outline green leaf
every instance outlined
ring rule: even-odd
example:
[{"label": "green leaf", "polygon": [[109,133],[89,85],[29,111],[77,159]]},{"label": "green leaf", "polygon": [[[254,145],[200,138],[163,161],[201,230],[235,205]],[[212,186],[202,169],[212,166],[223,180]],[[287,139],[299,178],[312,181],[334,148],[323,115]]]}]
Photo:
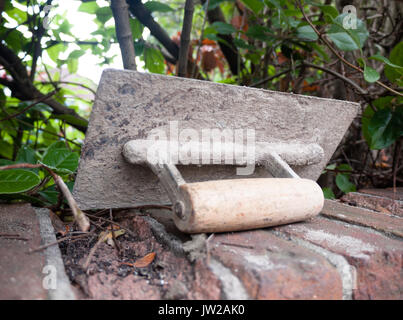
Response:
[{"label": "green leaf", "polygon": [[341,164],[337,166],[337,170],[344,171],[349,171],[349,173],[345,172],[343,172],[343,174],[350,175],[350,174],[352,171],[353,170],[351,166],[347,164]]},{"label": "green leaf", "polygon": [[335,19],[339,14],[338,10],[334,7],[330,5],[318,5],[318,6],[322,11],[325,15],[325,16],[327,15],[331,18]]},{"label": "green leaf", "polygon": [[282,10],[280,3],[276,0],[265,0],[265,4],[269,7],[271,7],[275,8],[279,10]]},{"label": "green leaf", "polygon": [[[39,103],[34,106],[30,108],[30,111],[34,110],[40,112],[50,112],[50,114],[53,110],[52,108],[47,105],[43,103]],[[53,80],[55,80],[54,78]]]},{"label": "green leaf", "polygon": [[217,41],[217,42],[221,40],[222,39],[215,34],[216,33],[205,33],[205,38],[215,41]]},{"label": "green leaf", "polygon": [[140,56],[143,55],[145,45],[144,47],[144,40],[137,40],[139,41],[134,41],[134,47],[136,56]]},{"label": "green leaf", "polygon": [[152,12],[167,12],[174,11],[174,9],[173,9],[169,6],[167,4],[156,1],[149,1],[143,4],[149,10]]},{"label": "green leaf", "polygon": [[367,58],[375,60],[380,61],[394,68],[401,69],[403,69],[403,66],[401,66],[394,64],[388,59],[379,54],[377,54]]},{"label": "green leaf", "polygon": [[42,207],[47,205],[48,203],[45,202],[39,199],[29,195],[21,193],[17,193],[15,194],[0,194],[0,200],[7,201],[21,200],[24,202],[29,202],[35,205],[35,206],[39,206]]},{"label": "green leaf", "polygon": [[4,40],[5,40],[8,46],[12,49],[17,52],[21,50],[22,50],[22,46],[26,39],[20,31],[16,30],[12,30],[6,29],[8,31],[7,36]]},{"label": "green leaf", "polygon": [[380,77],[380,74],[374,69],[366,65],[364,67],[364,79],[368,82],[372,83],[378,81]]},{"label": "green leaf", "polygon": [[331,164],[325,167],[327,168],[325,169],[332,170],[336,169],[337,165],[334,163],[332,164]]},{"label": "green leaf", "polygon": [[58,31],[68,35],[72,35],[71,34],[70,30],[72,26],[67,20],[64,20],[62,24],[59,26]]},{"label": "green leaf", "polygon": [[159,73],[161,74],[165,72],[164,58],[159,50],[152,48],[148,47],[144,48],[144,54],[145,66],[150,72],[155,73]]},{"label": "green leaf", "polygon": [[345,193],[347,193],[356,191],[356,186],[352,183],[349,180],[349,175],[348,175],[340,173],[336,175],[336,184],[339,189]]},{"label": "green leaf", "polygon": [[16,7],[12,7],[12,9],[10,10],[6,10],[7,15],[14,19],[19,23],[17,24],[21,24],[27,20],[27,12],[23,11],[20,9]]},{"label": "green leaf", "polygon": [[4,166],[12,164],[14,164],[14,162],[10,160],[6,159],[0,159],[0,166]]},{"label": "green leaf", "polygon": [[13,154],[13,145],[8,142],[3,140],[4,139],[0,139],[0,155],[9,158],[11,158]]},{"label": "green leaf", "polygon": [[79,157],[78,154],[67,149],[65,143],[62,141],[58,141],[49,146],[44,155],[41,163],[59,172],[67,173],[71,173],[76,171],[78,164]]},{"label": "green leaf", "polygon": [[79,12],[83,12],[91,14],[95,14],[99,7],[96,2],[97,1],[91,1],[87,2],[82,2],[78,9]]},{"label": "green leaf", "polygon": [[260,14],[258,13],[264,8],[264,4],[262,1],[258,0],[241,0],[244,4],[256,14]]},{"label": "green leaf", "polygon": [[49,121],[44,130],[42,134],[43,139],[46,144],[49,144],[53,142],[58,139],[58,135],[57,134],[58,132],[56,128],[54,127],[53,126],[51,122]]},{"label": "green leaf", "polygon": [[142,32],[143,34],[144,27],[138,19],[130,19],[130,25],[132,33],[132,35],[134,39],[138,39],[142,37]]},{"label": "green leaf", "polygon": [[88,122],[84,120],[76,118],[75,116],[67,114],[54,114],[50,117],[53,119],[55,119],[64,120],[70,124],[84,127],[88,125]]},{"label": "green leaf", "polygon": [[[400,86],[403,86],[402,73],[400,68],[396,68],[389,65],[387,65],[384,70],[385,74],[389,81],[396,83]],[[403,42],[399,42],[392,50],[389,57],[389,61],[395,65],[402,66],[403,66]]]},{"label": "green leaf", "polygon": [[[54,184],[39,192],[39,196],[40,195],[50,203],[52,204],[56,204],[58,201],[59,192],[56,188],[55,184]],[[66,184],[71,192],[74,185],[74,182],[66,182]]]},{"label": "green leaf", "polygon": [[215,9],[217,7],[223,2],[235,2],[235,0],[211,0],[209,1],[209,5],[208,9],[211,10]]},{"label": "green leaf", "polygon": [[372,108],[368,105],[366,109],[364,111],[362,115],[361,121],[362,127],[362,131],[363,135],[369,146],[371,145],[371,135],[368,131],[368,128],[370,121],[372,118],[374,114],[374,112]]},{"label": "green leaf", "polygon": [[75,74],[77,72],[78,68],[78,59],[69,58],[67,62],[67,64],[68,70],[70,74]]},{"label": "green leaf", "polygon": [[38,193],[47,201],[52,204],[56,204],[58,202],[58,198],[59,192],[56,190],[55,185],[52,185],[52,186],[43,190],[39,192]]},{"label": "green leaf", "polygon": [[326,62],[329,62],[330,60],[328,55],[324,49],[319,45],[316,43],[311,43],[309,44]]},{"label": "green leaf", "polygon": [[[36,164],[37,162],[37,157],[35,152],[31,147],[27,146],[22,146],[19,150],[17,154],[16,161],[14,162],[19,163],[25,163]],[[25,169],[31,171],[38,173],[38,169],[34,168],[36,169]]]},{"label": "green leaf", "polygon": [[63,44],[59,43],[55,45],[54,45],[47,49],[47,52],[50,58],[51,58],[56,64],[60,53],[65,51],[68,48]]},{"label": "green leaf", "polygon": [[249,27],[246,33],[247,36],[250,37],[261,40],[266,41],[264,40],[268,40],[269,37],[267,33],[271,33],[271,30],[266,27],[264,27],[260,25],[253,25]]},{"label": "green leaf", "polygon": [[374,113],[368,124],[368,134],[370,137],[370,148],[377,150],[385,148],[391,145],[398,138],[403,135],[403,112],[402,108],[397,108],[393,113],[390,108],[384,108]]},{"label": "green leaf", "polygon": [[0,194],[10,194],[23,192],[31,189],[40,183],[40,179],[38,175],[33,172],[27,170],[19,169],[15,169],[11,170],[0,170]]},{"label": "green leaf", "polygon": [[68,59],[77,59],[81,57],[81,56],[85,54],[85,51],[83,50],[76,50],[72,51],[69,55]]},{"label": "green leaf", "polygon": [[315,32],[311,26],[307,25],[305,26],[299,27],[297,30],[297,34],[298,38],[314,41],[318,40],[318,36]]},{"label": "green leaf", "polygon": [[237,31],[236,30],[231,24],[230,24],[222,22],[215,22],[210,26],[213,27],[216,31],[217,33],[222,34],[231,34]]},{"label": "green leaf", "polygon": [[322,190],[324,195],[324,198],[327,199],[334,199],[336,198],[333,192],[330,188],[326,187],[325,186]]},{"label": "green leaf", "polygon": [[355,29],[345,29],[343,26],[343,22],[348,14],[341,14],[335,19],[334,19],[332,24],[327,33],[329,37],[340,50],[347,51],[351,51],[361,49],[369,35],[369,33],[363,21],[357,18]]},{"label": "green leaf", "polygon": [[248,49],[254,49],[255,47],[249,44],[243,40],[239,38],[234,38],[233,40],[235,45],[239,48]]},{"label": "green leaf", "polygon": [[111,19],[113,14],[112,13],[111,9],[108,5],[107,7],[102,7],[98,9],[97,9],[95,13],[98,20],[103,24],[104,24],[110,19]]}]

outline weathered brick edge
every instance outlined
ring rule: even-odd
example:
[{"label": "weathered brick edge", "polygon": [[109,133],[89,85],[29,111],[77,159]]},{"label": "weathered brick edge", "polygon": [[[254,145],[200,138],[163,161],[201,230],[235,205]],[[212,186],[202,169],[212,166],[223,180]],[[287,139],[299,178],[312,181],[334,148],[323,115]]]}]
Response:
[{"label": "weathered brick edge", "polygon": [[217,234],[207,240],[207,256],[198,260],[205,262],[222,284],[221,298],[232,299],[402,299],[403,285],[402,270],[403,244],[401,234],[403,218],[379,214],[372,211],[344,205],[334,201],[327,202],[322,215],[309,221],[269,229],[233,233]]},{"label": "weathered brick edge", "polygon": [[[69,279],[66,274],[60,250],[57,245],[52,245],[43,250],[43,255],[47,266],[51,266],[56,272],[56,288],[51,288],[47,290],[48,299],[53,300],[75,300],[76,298],[72,290]],[[56,242],[56,238],[54,229],[49,216],[50,212],[48,209],[42,208],[34,208],[39,224],[41,240],[41,244],[45,246]]]}]

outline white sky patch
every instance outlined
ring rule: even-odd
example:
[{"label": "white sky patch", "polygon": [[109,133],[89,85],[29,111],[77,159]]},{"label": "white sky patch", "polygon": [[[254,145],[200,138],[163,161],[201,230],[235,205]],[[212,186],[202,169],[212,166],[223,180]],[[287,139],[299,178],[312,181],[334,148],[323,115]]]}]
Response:
[{"label": "white sky patch", "polygon": [[[97,30],[98,27],[96,23],[92,21],[95,16],[83,12],[79,12],[78,9],[82,2],[80,1],[62,1],[60,0],[54,3],[58,5],[51,10],[51,16],[58,14],[62,15],[66,13],[66,18],[71,25],[71,33],[81,40],[88,40],[95,37],[91,33]],[[77,74],[88,78],[98,84],[103,70],[107,68],[123,69],[123,64],[119,44],[112,44],[106,55],[109,57],[115,56],[111,63],[99,65],[103,60],[93,55],[89,49],[84,55],[79,58],[79,64]],[[65,60],[71,51],[81,48],[74,44],[70,44],[69,49],[62,53],[60,57]],[[43,62],[54,67],[55,63],[49,58],[47,54],[43,54]],[[136,58],[137,66],[139,71],[144,71],[143,66],[143,62]],[[105,27],[113,26],[114,22],[113,18],[106,22]],[[97,2],[99,6],[106,6],[110,4],[106,1],[98,1]],[[148,37],[149,31],[145,28],[143,35]],[[96,36],[101,40],[101,36]]]}]

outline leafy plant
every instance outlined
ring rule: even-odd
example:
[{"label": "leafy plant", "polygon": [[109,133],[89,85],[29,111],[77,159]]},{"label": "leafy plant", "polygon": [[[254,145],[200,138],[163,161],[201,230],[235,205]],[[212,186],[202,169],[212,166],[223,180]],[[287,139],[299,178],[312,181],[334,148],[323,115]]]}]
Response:
[{"label": "leafy plant", "polygon": [[[0,171],[0,194],[4,200],[10,194],[27,192],[31,196],[36,197],[45,204],[50,205],[56,205],[58,200],[53,197],[48,196],[49,190],[55,190],[55,183],[48,179],[52,176],[49,172],[49,168],[52,172],[63,175],[65,181],[69,181],[73,178],[73,174],[77,170],[79,154],[69,149],[65,141],[56,141],[44,150],[43,154],[34,151],[31,147],[25,146],[19,150],[16,161],[8,161],[1,164],[6,164],[6,168],[22,166],[21,168],[5,170]],[[30,193],[28,192],[39,185],[39,188]],[[34,168],[28,165],[38,166]]]}]

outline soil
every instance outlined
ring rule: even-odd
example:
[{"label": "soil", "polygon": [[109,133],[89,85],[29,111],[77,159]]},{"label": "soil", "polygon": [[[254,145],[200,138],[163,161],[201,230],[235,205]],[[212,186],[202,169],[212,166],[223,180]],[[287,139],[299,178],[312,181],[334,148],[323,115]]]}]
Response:
[{"label": "soil", "polygon": [[[113,245],[103,242],[99,244],[92,257],[87,269],[83,267],[92,249],[97,243],[102,229],[96,227],[95,224],[106,229],[111,223],[92,218],[91,236],[87,238],[71,239],[59,243],[67,274],[76,290],[78,298],[85,299],[188,299],[195,298],[193,288],[197,280],[195,276],[195,265],[190,262],[184,252],[179,252],[166,240],[167,236],[178,243],[182,243],[180,239],[175,240],[172,235],[167,233],[165,238],[155,232],[150,225],[150,220],[164,229],[157,221],[152,218],[143,216],[135,212],[125,211],[114,212],[114,221],[130,230],[117,238],[120,251]],[[124,263],[132,264],[150,253],[156,253],[155,259],[149,265],[143,268],[138,268]],[[215,298],[206,293],[202,298]],[[102,217],[109,219],[108,213]],[[168,229],[173,227],[169,224]]]}]

